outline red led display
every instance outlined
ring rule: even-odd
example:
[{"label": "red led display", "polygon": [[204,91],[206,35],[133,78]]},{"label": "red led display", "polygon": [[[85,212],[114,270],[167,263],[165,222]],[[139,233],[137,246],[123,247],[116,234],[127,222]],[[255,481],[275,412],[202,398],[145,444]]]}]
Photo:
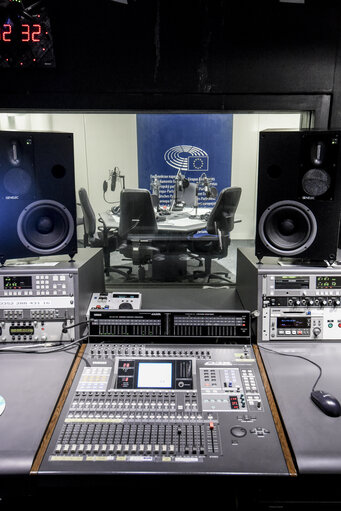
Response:
[{"label": "red led display", "polygon": [[3,2],[0,0],[0,4],[8,5],[0,8],[1,13],[0,32],[0,68],[51,68],[55,67],[55,61],[53,47],[53,42],[50,25],[50,21],[45,4],[45,0],[26,0],[23,2],[20,0],[14,0]]},{"label": "red led display", "polygon": [[[40,38],[42,30],[40,24],[31,24],[33,25],[25,24],[21,24],[21,41],[30,43],[35,42],[40,42]],[[0,33],[0,41],[7,42],[12,42],[12,26],[9,24],[4,24]]]}]

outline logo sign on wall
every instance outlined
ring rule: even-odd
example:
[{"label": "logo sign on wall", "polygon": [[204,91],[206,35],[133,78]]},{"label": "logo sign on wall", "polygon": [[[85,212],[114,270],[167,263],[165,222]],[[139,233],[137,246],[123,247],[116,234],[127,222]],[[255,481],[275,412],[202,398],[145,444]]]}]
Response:
[{"label": "logo sign on wall", "polygon": [[[153,192],[156,186],[161,205],[170,206],[175,195],[183,192],[186,203],[192,206],[197,192],[199,206],[212,207],[220,190],[231,184],[232,121],[233,116],[229,114],[137,114],[137,122],[139,187],[148,189]],[[208,189],[217,192],[211,194]]]},{"label": "logo sign on wall", "polygon": [[164,157],[167,164],[182,172],[191,171],[195,171],[199,172],[208,171],[208,154],[204,150],[197,147],[184,145],[185,146],[176,146],[169,149],[165,152]]}]

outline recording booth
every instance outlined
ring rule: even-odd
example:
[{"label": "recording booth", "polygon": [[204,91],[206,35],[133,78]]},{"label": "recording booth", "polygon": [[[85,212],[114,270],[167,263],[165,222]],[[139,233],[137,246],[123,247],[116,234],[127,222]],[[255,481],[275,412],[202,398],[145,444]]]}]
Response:
[{"label": "recording booth", "polygon": [[341,435],[340,347],[341,333],[341,207],[340,8],[329,2],[269,2],[250,4],[247,10],[236,2],[144,2],[140,0],[104,0],[93,5],[86,2],[5,1],[0,1],[0,112],[0,505],[11,508],[16,505],[49,506],[139,507],[145,505],[221,505],[234,511],[259,510],[340,509]]}]

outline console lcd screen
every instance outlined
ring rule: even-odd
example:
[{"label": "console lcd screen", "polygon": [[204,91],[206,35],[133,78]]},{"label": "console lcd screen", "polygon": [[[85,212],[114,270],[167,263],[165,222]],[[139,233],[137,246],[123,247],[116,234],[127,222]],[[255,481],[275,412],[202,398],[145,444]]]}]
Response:
[{"label": "console lcd screen", "polygon": [[309,277],[299,276],[294,275],[296,276],[285,276],[275,277],[275,289],[308,289],[309,287]]},{"label": "console lcd screen", "polygon": [[4,279],[4,288],[5,290],[20,289],[32,289],[32,278],[29,276],[5,276]]},{"label": "console lcd screen", "polygon": [[170,362],[157,363],[139,362],[138,369],[137,388],[172,388],[172,363]]},{"label": "console lcd screen", "polygon": [[310,318],[304,317],[289,317],[285,318],[277,318],[277,328],[310,328],[310,324],[311,322]]}]

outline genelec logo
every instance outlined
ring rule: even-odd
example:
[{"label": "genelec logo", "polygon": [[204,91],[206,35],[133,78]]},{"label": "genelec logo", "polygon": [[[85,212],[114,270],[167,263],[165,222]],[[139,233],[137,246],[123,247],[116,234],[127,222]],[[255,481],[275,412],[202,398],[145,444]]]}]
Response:
[{"label": "genelec logo", "polygon": [[18,200],[19,198],[19,196],[5,196],[5,199],[8,200]]},{"label": "genelec logo", "polygon": [[209,158],[207,153],[202,149],[194,146],[184,145],[178,145],[180,146],[175,146],[167,150],[164,155],[164,159],[168,165],[178,170],[183,171],[200,171],[198,172],[208,171]]}]

